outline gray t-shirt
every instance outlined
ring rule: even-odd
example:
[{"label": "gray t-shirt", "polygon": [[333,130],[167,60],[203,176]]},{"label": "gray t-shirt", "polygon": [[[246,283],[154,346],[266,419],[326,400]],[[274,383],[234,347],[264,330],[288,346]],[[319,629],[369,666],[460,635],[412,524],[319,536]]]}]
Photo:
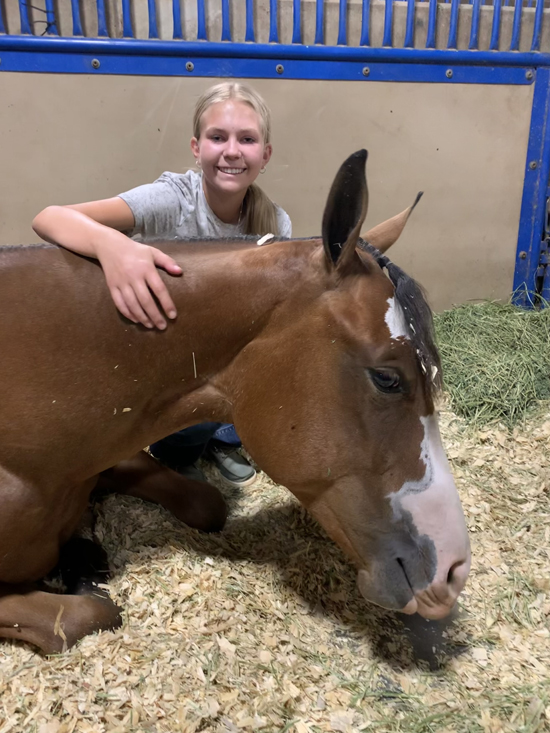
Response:
[{"label": "gray t-shirt", "polygon": [[[165,172],[153,183],[139,186],[119,195],[128,204],[134,216],[136,226],[126,234],[139,241],[146,242],[161,239],[180,239],[200,237],[226,238],[244,235],[242,224],[235,225],[222,222],[213,212],[207,202],[202,185],[202,174],[191,170],[184,174]],[[275,204],[279,228],[278,235],[290,238],[292,233],[290,218],[282,208]]]}]

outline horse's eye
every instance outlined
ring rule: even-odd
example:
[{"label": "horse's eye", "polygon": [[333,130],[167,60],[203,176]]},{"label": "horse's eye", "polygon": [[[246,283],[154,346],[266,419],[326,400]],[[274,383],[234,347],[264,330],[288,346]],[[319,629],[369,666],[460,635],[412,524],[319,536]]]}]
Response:
[{"label": "horse's eye", "polygon": [[370,376],[375,386],[379,391],[390,394],[399,393],[403,391],[400,375],[394,371],[373,370],[373,369],[369,370]]}]

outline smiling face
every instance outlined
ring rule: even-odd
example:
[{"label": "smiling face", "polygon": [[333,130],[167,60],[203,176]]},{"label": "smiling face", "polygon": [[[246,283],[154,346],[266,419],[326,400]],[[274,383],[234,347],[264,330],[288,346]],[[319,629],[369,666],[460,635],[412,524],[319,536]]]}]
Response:
[{"label": "smiling face", "polygon": [[265,142],[260,117],[247,103],[234,99],[214,104],[207,108],[201,118],[201,130],[199,138],[193,137],[190,143],[193,153],[203,171],[205,186],[216,195],[244,194],[271,157],[271,145]]}]

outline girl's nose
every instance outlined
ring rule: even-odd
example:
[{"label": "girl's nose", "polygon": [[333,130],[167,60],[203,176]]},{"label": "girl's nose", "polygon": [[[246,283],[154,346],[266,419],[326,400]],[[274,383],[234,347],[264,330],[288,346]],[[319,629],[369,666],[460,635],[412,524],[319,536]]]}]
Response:
[{"label": "girl's nose", "polygon": [[228,156],[233,158],[241,156],[241,152],[238,143],[236,139],[230,137],[227,141],[226,147],[224,152],[226,157]]}]

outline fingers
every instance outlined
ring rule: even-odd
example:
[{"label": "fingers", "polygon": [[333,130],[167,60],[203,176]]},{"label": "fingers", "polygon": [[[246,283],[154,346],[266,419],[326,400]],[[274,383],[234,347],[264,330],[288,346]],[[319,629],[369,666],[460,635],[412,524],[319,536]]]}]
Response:
[{"label": "fingers", "polygon": [[154,262],[157,267],[161,267],[165,270],[170,274],[175,276],[182,274],[182,268],[177,264],[173,258],[159,250],[155,248],[151,248],[153,252],[153,258]]},{"label": "fingers", "polygon": [[171,319],[176,318],[177,312],[173,301],[169,294],[166,286],[155,269],[147,278],[147,283],[149,287],[158,300],[164,312]]},{"label": "fingers", "polygon": [[125,295],[126,304],[129,305],[129,299],[132,301],[131,310],[135,315],[139,310],[140,316],[138,319],[140,323],[150,328],[155,326],[163,331],[166,327],[166,321],[153,298],[146,282],[141,281],[134,284],[133,289],[129,288]]}]

